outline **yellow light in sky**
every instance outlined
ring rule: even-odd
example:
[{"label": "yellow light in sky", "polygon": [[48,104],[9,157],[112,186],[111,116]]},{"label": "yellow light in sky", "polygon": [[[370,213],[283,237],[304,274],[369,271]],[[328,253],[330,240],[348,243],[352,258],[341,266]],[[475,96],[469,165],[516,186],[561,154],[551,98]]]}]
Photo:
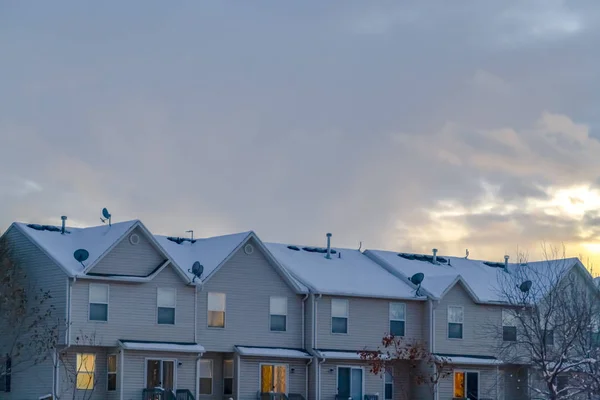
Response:
[{"label": "yellow light in sky", "polygon": [[556,189],[549,189],[547,193],[551,196],[550,200],[538,200],[530,204],[538,207],[542,207],[548,214],[557,215],[565,215],[573,217],[583,217],[585,212],[600,209],[600,192],[585,185]]}]

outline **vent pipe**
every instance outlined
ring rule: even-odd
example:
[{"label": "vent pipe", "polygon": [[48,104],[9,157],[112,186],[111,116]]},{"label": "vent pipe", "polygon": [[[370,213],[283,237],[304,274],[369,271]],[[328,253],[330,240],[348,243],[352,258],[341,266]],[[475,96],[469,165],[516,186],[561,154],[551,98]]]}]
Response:
[{"label": "vent pipe", "polygon": [[328,233],[326,234],[327,238],[327,252],[325,258],[330,259],[331,259],[331,238],[332,234],[330,233]]},{"label": "vent pipe", "polygon": [[433,250],[432,248],[433,255],[433,259],[432,261],[435,265],[437,262],[437,255],[438,249],[434,248]]},{"label": "vent pipe", "polygon": [[65,232],[67,216],[61,216],[62,223],[61,230],[61,234],[64,234]]},{"label": "vent pipe", "polygon": [[504,258],[504,269],[507,270],[508,270],[508,265],[509,255],[505,255]]}]

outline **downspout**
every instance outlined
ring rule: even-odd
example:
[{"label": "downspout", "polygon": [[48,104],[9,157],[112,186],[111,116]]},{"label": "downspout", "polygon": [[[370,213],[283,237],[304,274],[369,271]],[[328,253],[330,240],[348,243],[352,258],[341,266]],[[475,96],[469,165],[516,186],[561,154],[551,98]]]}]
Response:
[{"label": "downspout", "polygon": [[75,283],[76,283],[77,278],[78,277],[74,276],[72,281],[69,286],[68,301],[68,310],[67,331],[67,348],[70,347],[71,343],[71,328],[72,320],[71,322],[72,314],[72,288]]},{"label": "downspout", "polygon": [[318,300],[321,299],[322,295],[323,294],[319,294],[315,299],[314,304],[314,312],[313,316],[314,320],[313,329],[313,348],[318,350]]},{"label": "downspout", "polygon": [[197,286],[194,286],[194,292],[195,290],[194,297],[194,342],[198,344],[197,330],[198,332],[197,322],[198,314],[197,316],[198,310],[198,290]]},{"label": "downspout", "polygon": [[[317,369],[318,379],[315,380],[318,382],[318,392],[316,393],[317,397],[317,400],[320,400],[321,398],[321,386],[322,388],[321,381],[321,365],[327,360],[324,358],[322,358],[319,362],[317,366]],[[337,388],[336,390],[336,395],[337,393]]]},{"label": "downspout", "polygon": [[313,361],[313,358],[310,358],[307,363],[305,369],[305,395],[308,400],[309,395],[308,392],[308,382],[309,372],[309,368]]},{"label": "downspout", "polygon": [[306,350],[305,331],[305,317],[306,319],[305,310],[305,303],[309,296],[309,294],[306,294],[302,300],[302,347],[305,351]]},{"label": "downspout", "polygon": [[[236,392],[235,397],[236,399],[240,399],[240,377],[241,363],[241,359],[239,353],[237,353],[236,356],[236,361],[237,359],[236,366]],[[196,380],[199,381],[199,378]]]},{"label": "downspout", "polygon": [[499,400],[499,368],[500,367],[496,366],[496,400]]},{"label": "downspout", "polygon": [[124,353],[125,349],[121,346],[120,357],[120,363],[119,367],[120,375],[120,400],[124,400],[124,374],[125,370],[124,365]]}]

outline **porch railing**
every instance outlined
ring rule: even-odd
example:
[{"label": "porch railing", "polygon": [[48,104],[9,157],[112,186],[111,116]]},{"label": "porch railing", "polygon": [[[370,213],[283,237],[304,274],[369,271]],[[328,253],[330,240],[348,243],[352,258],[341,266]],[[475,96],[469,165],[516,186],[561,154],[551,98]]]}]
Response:
[{"label": "porch railing", "polygon": [[[375,395],[366,394],[363,396],[363,400],[378,400],[379,398],[379,396],[375,394]],[[355,399],[351,396],[335,395],[335,400],[353,400]]]},{"label": "porch railing", "polygon": [[161,388],[153,388],[151,389],[143,389],[142,396],[142,400],[194,400],[194,396],[192,394],[188,389],[180,389],[176,391],[169,390],[165,390]]},{"label": "porch railing", "polygon": [[194,397],[191,391],[187,389],[179,389],[177,390],[176,391],[176,400],[194,400]]},{"label": "porch railing", "polygon": [[289,400],[287,395],[285,393],[267,392],[259,392],[261,391],[257,392],[257,400]]}]

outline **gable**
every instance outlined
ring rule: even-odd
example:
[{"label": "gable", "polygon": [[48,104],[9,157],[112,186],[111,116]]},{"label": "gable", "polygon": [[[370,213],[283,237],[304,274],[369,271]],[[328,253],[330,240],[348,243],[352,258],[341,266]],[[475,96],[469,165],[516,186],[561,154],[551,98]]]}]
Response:
[{"label": "gable", "polygon": [[[205,282],[205,286],[212,288],[216,286],[235,286],[240,290],[246,290],[250,291],[261,290],[269,290],[273,288],[278,288],[295,293],[294,289],[280,271],[268,258],[255,238],[251,237],[240,246]],[[246,249],[247,245],[251,246],[253,250],[251,254],[247,254]]]},{"label": "gable", "polygon": [[447,303],[450,303],[458,305],[465,304],[475,304],[475,300],[469,292],[470,291],[466,288],[461,280],[457,280],[452,286],[447,289],[443,295],[441,300]]},{"label": "gable", "polygon": [[145,277],[151,274],[167,260],[156,248],[139,226],[122,238],[88,273],[91,275],[97,274],[106,275],[121,275]]}]

